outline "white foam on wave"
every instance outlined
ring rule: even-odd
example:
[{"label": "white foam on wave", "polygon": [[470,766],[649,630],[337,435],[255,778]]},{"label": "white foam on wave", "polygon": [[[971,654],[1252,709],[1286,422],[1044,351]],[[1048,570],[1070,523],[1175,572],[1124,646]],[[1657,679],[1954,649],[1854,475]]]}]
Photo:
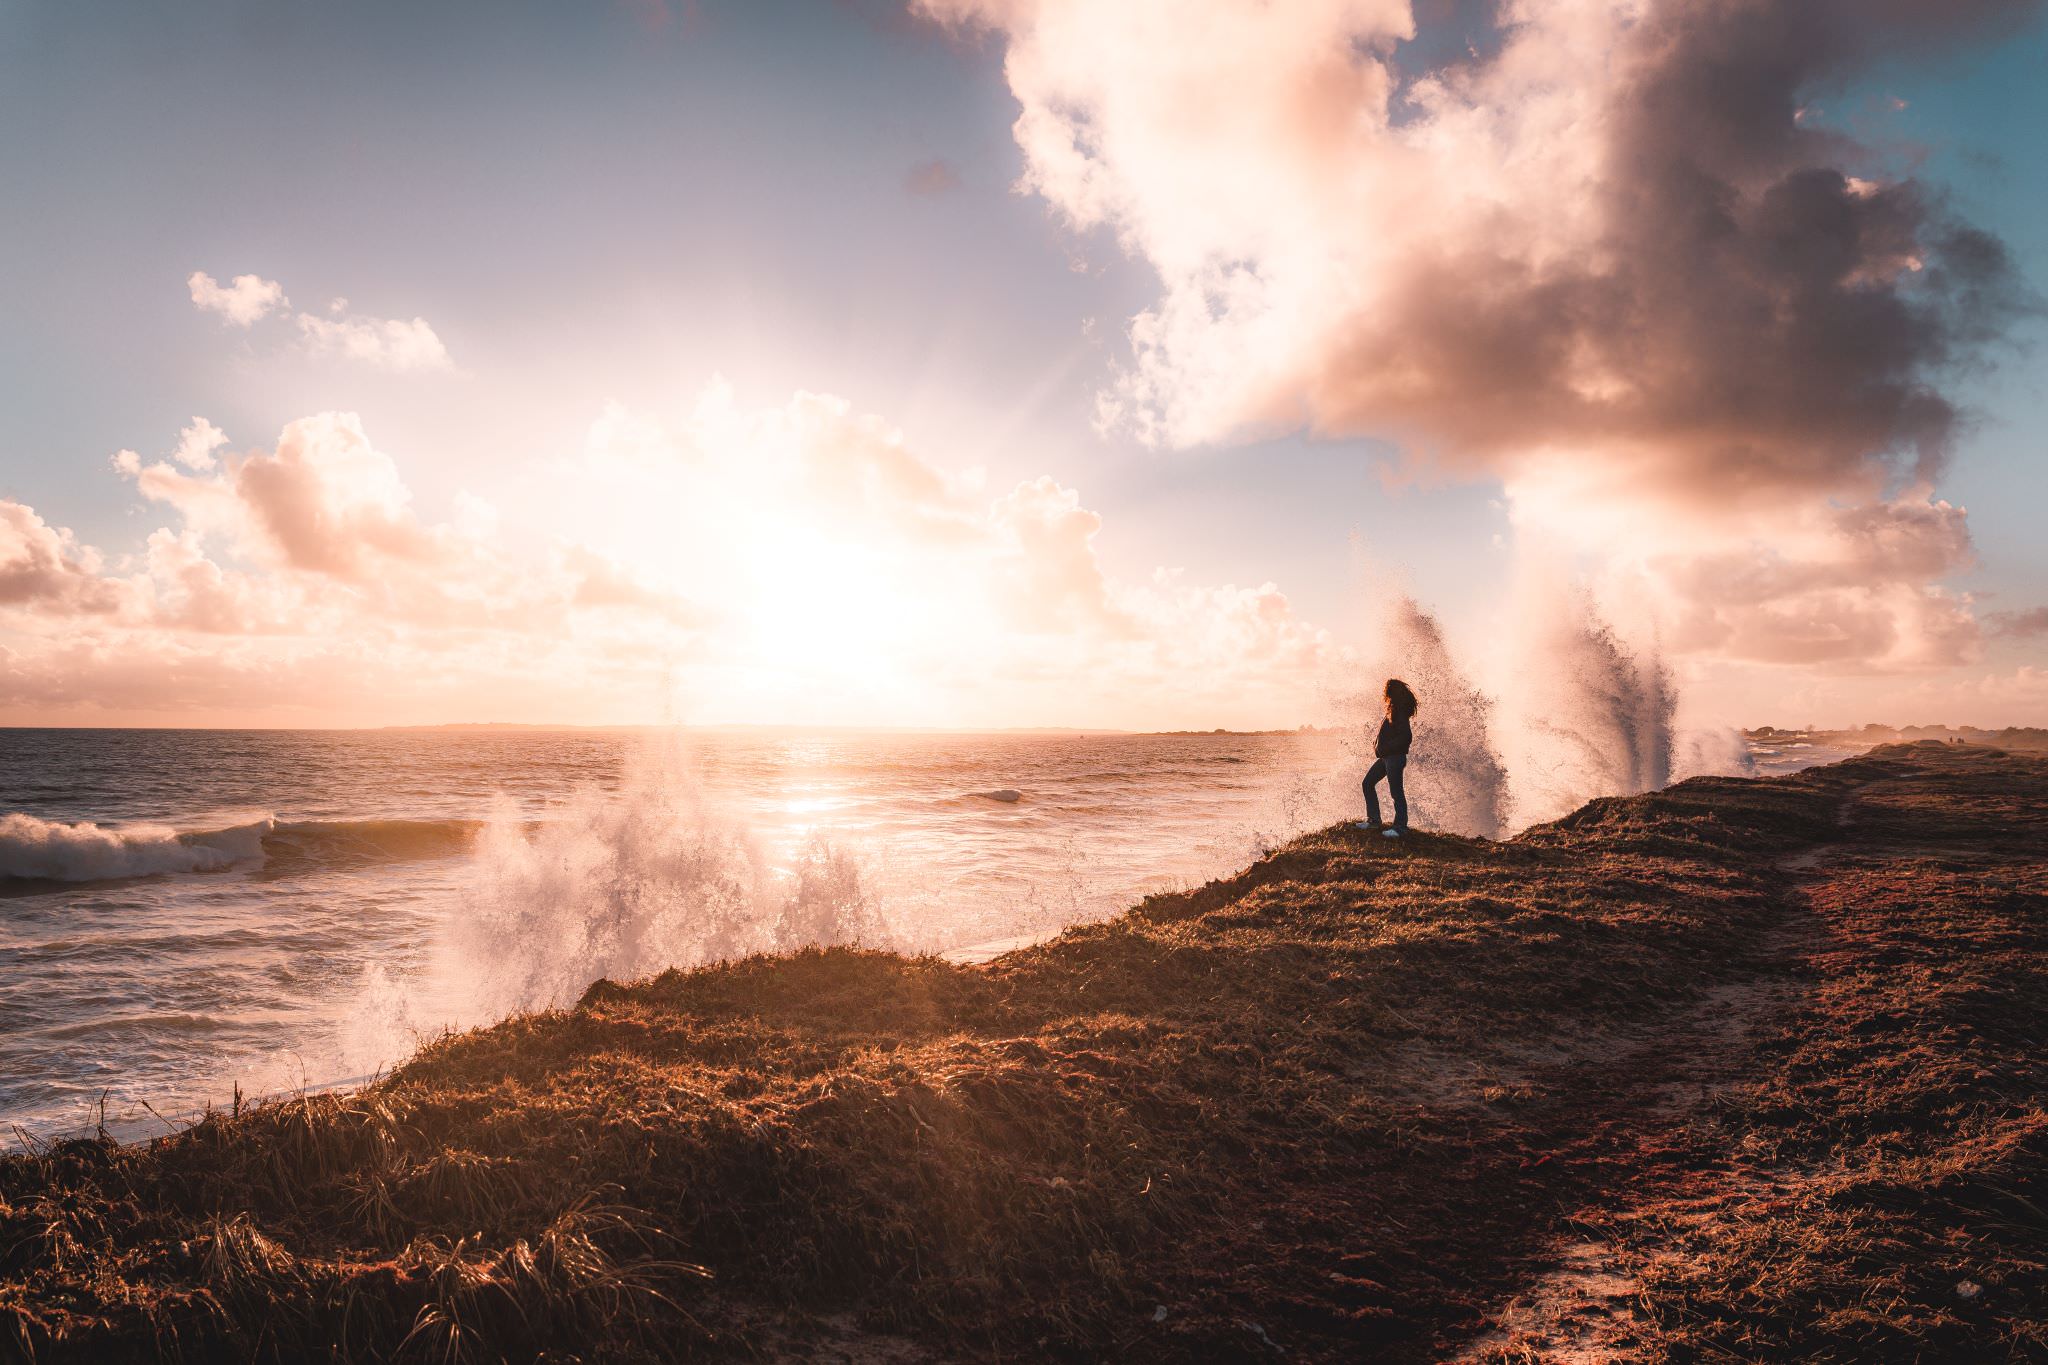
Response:
[{"label": "white foam on wave", "polygon": [[88,820],[74,823],[45,820],[21,812],[0,816],[0,879],[84,882],[173,873],[212,872],[263,862],[262,839],[275,823],[267,818],[222,830],[186,834],[160,824],[102,825]]}]

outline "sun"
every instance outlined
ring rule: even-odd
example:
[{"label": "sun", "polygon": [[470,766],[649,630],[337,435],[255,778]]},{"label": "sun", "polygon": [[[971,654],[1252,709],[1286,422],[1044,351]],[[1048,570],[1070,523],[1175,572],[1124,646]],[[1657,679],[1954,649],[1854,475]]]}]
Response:
[{"label": "sun", "polygon": [[944,585],[929,579],[923,582],[887,547],[833,536],[820,526],[793,524],[773,517],[747,539],[741,559],[740,590],[733,607],[740,620],[744,652],[757,666],[795,678],[820,676],[873,693],[913,682],[918,658],[929,655],[939,641],[940,614],[934,600]]}]

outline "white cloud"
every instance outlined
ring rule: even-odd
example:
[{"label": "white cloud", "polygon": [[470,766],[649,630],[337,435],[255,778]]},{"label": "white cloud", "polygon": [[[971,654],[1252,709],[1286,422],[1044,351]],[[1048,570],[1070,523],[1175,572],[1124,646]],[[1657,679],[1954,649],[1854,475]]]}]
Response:
[{"label": "white cloud", "polygon": [[221,286],[210,274],[196,270],[187,279],[191,300],[201,310],[219,314],[231,324],[247,328],[274,310],[282,310],[289,306],[281,284],[253,274],[237,275],[228,286]]},{"label": "white cloud", "polygon": [[175,460],[189,469],[202,472],[213,469],[217,462],[214,452],[228,441],[227,436],[204,417],[195,416],[191,424],[181,432],[180,441],[173,454]]},{"label": "white cloud", "polygon": [[292,314],[281,284],[252,274],[238,276],[226,287],[204,272],[194,272],[188,280],[192,301],[203,311],[216,312],[231,323],[246,328],[274,312],[292,317],[298,331],[298,348],[308,356],[338,358],[399,372],[429,372],[454,368],[444,342],[424,318],[391,319],[348,313],[346,298],[331,299],[328,316],[308,311]]},{"label": "white cloud", "polygon": [[[361,613],[364,622],[516,629],[559,621],[575,590],[571,577],[531,572],[506,555],[487,505],[473,498],[458,499],[456,523],[430,523],[420,518],[395,460],[372,444],[356,414],[329,412],[289,422],[272,448],[229,458],[203,473],[184,473],[166,461],[145,465],[130,450],[117,454],[114,464],[147,499],[174,508],[184,525],[174,539],[153,542],[152,567],[164,579],[193,585],[192,560],[214,545],[255,577],[291,584],[309,619],[322,609]],[[208,590],[206,600],[219,603],[221,594]]]},{"label": "white cloud", "polygon": [[431,371],[453,368],[445,345],[424,318],[382,319],[353,315],[333,319],[303,312],[297,319],[305,349],[314,356],[335,356],[396,371]]},{"label": "white cloud", "polygon": [[429,704],[471,717],[609,720],[660,716],[677,690],[698,718],[917,724],[1289,725],[1312,716],[1333,644],[1273,586],[1197,585],[1170,571],[1129,583],[1106,573],[1096,551],[1103,523],[1076,491],[1045,475],[993,495],[915,452],[897,429],[833,396],[799,394],[779,406],[746,407],[715,385],[678,421],[609,409],[578,453],[504,483],[499,507],[456,496],[446,519],[424,516],[398,466],[352,414],[322,413],[287,424],[272,448],[227,453],[216,428],[195,422],[179,448],[205,449],[210,465],[117,454],[113,465],[148,501],[175,516],[107,574],[98,555],[16,503],[0,506],[0,695],[46,719],[71,710],[134,715],[202,711],[376,721],[414,719]]},{"label": "white cloud", "polygon": [[0,500],[0,606],[97,617],[119,610],[126,598],[125,584],[101,577],[98,552],[78,544],[70,530],[49,526],[32,508],[12,500]]}]

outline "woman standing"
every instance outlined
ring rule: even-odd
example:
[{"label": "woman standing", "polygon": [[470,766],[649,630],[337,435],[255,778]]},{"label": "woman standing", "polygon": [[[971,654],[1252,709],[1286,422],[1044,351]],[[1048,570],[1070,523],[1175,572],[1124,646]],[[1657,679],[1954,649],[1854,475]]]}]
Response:
[{"label": "woman standing", "polygon": [[1385,715],[1375,741],[1375,761],[1362,782],[1368,817],[1360,828],[1378,827],[1382,823],[1376,788],[1380,778],[1385,777],[1393,800],[1394,815],[1393,824],[1382,831],[1385,837],[1394,838],[1406,833],[1408,818],[1404,787],[1404,771],[1412,740],[1411,720],[1418,708],[1417,698],[1405,682],[1399,679],[1387,679],[1383,693]]}]

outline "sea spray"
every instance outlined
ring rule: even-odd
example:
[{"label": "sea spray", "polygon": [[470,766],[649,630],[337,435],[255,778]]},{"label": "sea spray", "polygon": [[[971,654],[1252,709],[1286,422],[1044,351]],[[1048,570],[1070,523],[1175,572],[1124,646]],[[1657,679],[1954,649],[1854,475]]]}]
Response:
[{"label": "sea spray", "polygon": [[364,973],[332,1066],[354,1074],[389,1067],[442,1031],[482,1025],[523,1011],[571,1006],[598,979],[630,980],[758,953],[850,944],[892,946],[896,939],[871,891],[869,871],[853,852],[814,835],[779,866],[747,828],[713,810],[681,739],[670,737],[629,756],[616,791],[585,784],[545,820],[535,821],[502,794],[475,841],[467,885],[418,972],[396,973],[374,964]]},{"label": "sea spray", "polygon": [[1598,796],[1631,794],[1661,789],[1672,780],[1674,729],[1677,695],[1672,675],[1658,651],[1626,643],[1583,591],[1566,590],[1534,597],[1535,610],[1523,612],[1524,636],[1518,682],[1504,715],[1503,749],[1510,755],[1516,824],[1525,825],[1557,817]]},{"label": "sea spray", "polygon": [[[1291,773],[1265,804],[1263,811],[1244,828],[1232,868],[1262,858],[1304,833],[1350,816],[1358,802],[1357,779],[1349,764],[1339,771],[1320,770]],[[1350,735],[1343,738],[1344,752],[1348,755],[1357,751]]]},{"label": "sea spray", "polygon": [[1373,763],[1372,741],[1384,712],[1381,690],[1385,678],[1401,677],[1417,691],[1421,703],[1412,762],[1405,774],[1411,824],[1478,837],[1498,837],[1507,823],[1508,776],[1496,749],[1492,728],[1493,701],[1473,685],[1452,654],[1438,622],[1409,595],[1396,594],[1384,599],[1367,646],[1366,689],[1341,695],[1336,706],[1347,722],[1347,747],[1362,771]]},{"label": "sea spray", "polygon": [[[1387,677],[1401,677],[1415,688],[1421,703],[1406,781],[1412,824],[1490,838],[1563,814],[1593,797],[1656,790],[1689,776],[1754,771],[1742,734],[1731,727],[1677,728],[1679,695],[1672,671],[1654,644],[1632,643],[1607,619],[1585,588],[1568,584],[1555,566],[1535,561],[1516,582],[1509,657],[1493,660],[1502,672],[1498,687],[1482,690],[1452,650],[1436,617],[1367,563],[1365,645],[1348,663],[1344,682],[1330,691],[1357,774],[1373,763],[1372,740],[1384,712],[1379,687]],[[1360,809],[1353,786],[1349,809]]]},{"label": "sea spray", "polygon": [[880,945],[893,936],[869,888],[871,879],[856,853],[814,834],[799,852],[782,889],[769,897],[778,909],[772,923],[772,947],[780,952],[809,946]]},{"label": "sea spray", "polygon": [[452,928],[460,969],[469,979],[474,1010],[485,1016],[572,1003],[593,980],[632,978],[765,951],[886,941],[889,935],[853,855],[816,838],[799,850],[790,868],[777,868],[746,829],[710,811],[688,755],[673,741],[633,757],[616,794],[586,787],[553,819],[530,829],[509,801],[501,801],[478,843],[471,906]]},{"label": "sea spray", "polygon": [[1712,775],[1754,776],[1757,772],[1757,763],[1741,730],[1731,725],[1709,727],[1684,727],[1679,729],[1673,741],[1672,780],[1678,781],[1697,776]]}]

